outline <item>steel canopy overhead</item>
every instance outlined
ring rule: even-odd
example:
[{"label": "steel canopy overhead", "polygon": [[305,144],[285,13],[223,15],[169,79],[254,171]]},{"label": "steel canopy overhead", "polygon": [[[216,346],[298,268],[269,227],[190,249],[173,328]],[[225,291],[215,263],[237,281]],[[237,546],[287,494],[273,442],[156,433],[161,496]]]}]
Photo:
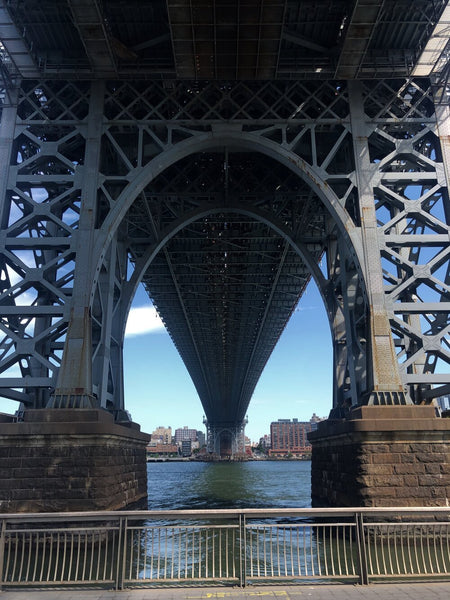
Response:
[{"label": "steel canopy overhead", "polygon": [[223,0],[217,2],[182,0],[168,0],[168,11],[173,43],[177,76],[182,78],[259,79],[273,79],[276,73],[286,0],[252,0],[228,2]]},{"label": "steel canopy overhead", "polygon": [[2,62],[12,75],[35,77],[37,72],[48,78],[125,78],[206,79],[377,78],[410,75],[447,4],[446,0],[249,0],[104,0],[0,0],[0,38],[10,58]]}]

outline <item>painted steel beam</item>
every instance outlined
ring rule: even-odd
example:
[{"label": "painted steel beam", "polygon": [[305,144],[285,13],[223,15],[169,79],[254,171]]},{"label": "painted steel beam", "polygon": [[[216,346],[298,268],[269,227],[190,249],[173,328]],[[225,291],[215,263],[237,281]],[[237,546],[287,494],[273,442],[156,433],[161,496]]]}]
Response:
[{"label": "painted steel beam", "polygon": [[5,377],[0,380],[0,389],[9,388],[41,387],[50,387],[54,384],[54,380],[48,377],[33,377],[27,375],[23,377]]},{"label": "painted steel beam", "polygon": [[32,305],[28,306],[20,305],[14,306],[0,305],[0,316],[31,316],[36,317],[45,315],[58,316],[67,316],[69,311],[67,306],[56,305],[48,306],[40,306]]},{"label": "painted steel beam", "polygon": [[244,2],[237,0],[230,0],[226,2],[202,3],[198,7],[189,0],[168,0],[167,5],[177,72],[179,78],[256,79],[270,79],[275,77],[285,12],[286,0],[271,0],[270,4],[262,0],[248,0]]},{"label": "painted steel beam", "polygon": [[61,249],[66,249],[71,247],[71,238],[67,237],[38,236],[26,238],[14,238],[7,236],[5,232],[0,232],[0,243],[9,249],[17,249],[15,250],[35,248],[39,247],[41,250],[54,248]]},{"label": "painted steel beam", "polygon": [[391,310],[395,313],[426,314],[434,314],[441,313],[450,314],[450,302],[400,302],[396,303],[392,303],[392,307]]},{"label": "painted steel beam", "polygon": [[97,0],[67,0],[73,19],[75,25],[78,31],[95,75],[102,77],[106,77],[117,76],[117,71],[116,62],[113,50],[113,44],[110,33],[108,31],[105,19],[101,5]]},{"label": "painted steel beam", "polygon": [[432,373],[419,374],[410,374],[406,373],[404,376],[406,383],[411,384],[448,384],[449,380],[448,374],[441,374],[437,373],[431,374]]},{"label": "painted steel beam", "polygon": [[448,60],[448,56],[444,56],[444,51],[448,48],[450,32],[450,4],[448,1],[432,31],[425,45],[422,49],[414,67],[412,71],[412,76],[417,77],[428,77],[433,73],[445,68],[445,64]]},{"label": "painted steel beam", "polygon": [[356,0],[354,6],[350,21],[346,28],[345,36],[335,73],[336,79],[356,79],[360,70],[382,8],[385,0]]},{"label": "painted steel beam", "polygon": [[309,39],[295,32],[285,29],[282,34],[284,39],[295,44],[308,49],[313,50],[320,53],[325,53],[329,52],[329,49],[314,42],[314,40]]},{"label": "painted steel beam", "polygon": [[[10,59],[11,63],[2,61],[10,75],[15,76],[19,75],[25,78],[39,78],[39,70],[21,34],[12,19],[7,8],[8,3],[4,0],[0,0],[0,50],[3,45]],[[2,63],[1,53],[0,51],[0,61]]]}]

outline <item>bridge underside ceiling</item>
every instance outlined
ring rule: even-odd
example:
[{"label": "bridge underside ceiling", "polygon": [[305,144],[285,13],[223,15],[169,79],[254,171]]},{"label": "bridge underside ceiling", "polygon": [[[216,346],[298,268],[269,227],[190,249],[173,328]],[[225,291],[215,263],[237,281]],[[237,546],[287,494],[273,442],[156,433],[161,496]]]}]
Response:
[{"label": "bridge underside ceiling", "polygon": [[[221,79],[260,79],[385,77],[410,75],[419,54],[423,49],[446,4],[445,0],[304,0],[300,2],[292,0],[218,0],[214,2],[203,0],[110,0],[69,0],[62,2],[43,0],[10,0],[3,3],[0,34],[13,62],[7,68],[26,77],[36,77],[36,71],[48,78],[87,77]],[[22,57],[27,51],[33,60],[35,69]],[[23,44],[18,52],[17,43]]]},{"label": "bridge underside ceiling", "polygon": [[237,152],[228,154],[223,151],[193,155],[178,163],[159,176],[135,202],[127,217],[128,244],[133,262],[142,256],[159,231],[181,214],[202,215],[187,224],[167,242],[145,273],[143,281],[191,375],[203,404],[209,423],[234,424],[243,420],[255,386],[272,351],[310,279],[309,269],[287,240],[266,223],[242,212],[255,210],[278,223],[291,223],[295,219],[298,238],[304,240],[315,261],[320,261],[330,220],[322,204],[307,186],[284,167],[258,155]]}]

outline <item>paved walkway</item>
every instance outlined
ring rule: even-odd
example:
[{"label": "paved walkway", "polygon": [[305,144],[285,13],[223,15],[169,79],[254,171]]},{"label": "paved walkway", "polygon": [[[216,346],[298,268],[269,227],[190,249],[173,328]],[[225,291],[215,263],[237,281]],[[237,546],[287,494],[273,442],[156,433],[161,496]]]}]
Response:
[{"label": "paved walkway", "polygon": [[232,588],[221,587],[173,588],[114,591],[84,590],[37,591],[23,590],[4,591],[0,593],[0,600],[209,600],[354,600],[450,600],[450,582],[427,583],[375,584],[367,586],[347,585],[292,586]]}]

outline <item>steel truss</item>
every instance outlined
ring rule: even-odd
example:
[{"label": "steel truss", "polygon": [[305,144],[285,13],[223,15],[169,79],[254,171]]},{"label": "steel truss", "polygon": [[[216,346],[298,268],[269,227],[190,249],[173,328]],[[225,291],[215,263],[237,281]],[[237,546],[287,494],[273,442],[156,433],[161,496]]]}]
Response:
[{"label": "steel truss", "polygon": [[364,82],[94,82],[23,82],[15,102],[4,103],[0,128],[1,211],[0,370],[1,394],[28,407],[98,405],[122,413],[124,407],[122,351],[126,317],[137,286],[142,280],[165,322],[197,388],[211,427],[242,424],[257,379],[311,276],[317,281],[329,315],[334,351],[334,410],[361,403],[397,403],[429,401],[449,391],[449,239],[447,186],[449,117],[446,105],[435,108],[428,80],[375,80]]}]

